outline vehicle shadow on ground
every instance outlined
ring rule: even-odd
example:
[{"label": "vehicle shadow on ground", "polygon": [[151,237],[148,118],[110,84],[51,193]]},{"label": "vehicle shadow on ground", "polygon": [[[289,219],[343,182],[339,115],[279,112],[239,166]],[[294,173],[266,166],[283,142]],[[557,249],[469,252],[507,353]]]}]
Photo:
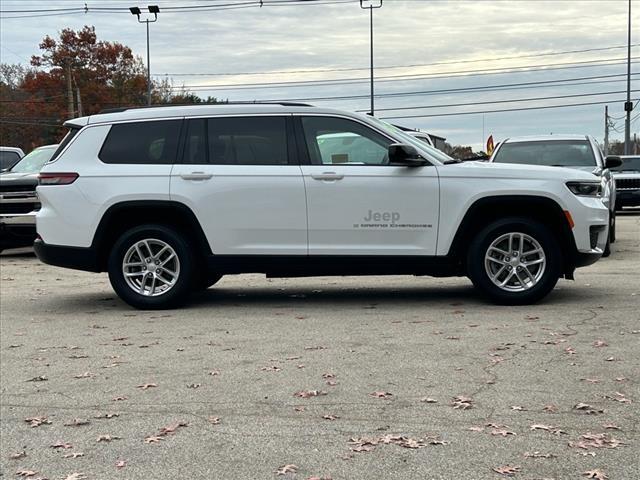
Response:
[{"label": "vehicle shadow on ground", "polygon": [[[213,308],[217,310],[228,308],[247,308],[256,310],[277,308],[282,309],[294,309],[299,313],[320,308],[352,308],[374,309],[414,307],[418,305],[426,309],[431,308],[442,310],[453,309],[509,309],[513,311],[529,311],[533,308],[542,307],[556,308],[561,306],[572,305],[584,298],[577,289],[565,288],[557,289],[542,301],[535,305],[515,306],[503,306],[492,304],[479,294],[471,284],[439,286],[364,287],[360,288],[336,285],[323,289],[321,282],[317,284],[303,287],[274,285],[269,287],[255,286],[245,288],[218,286],[192,295],[187,303],[179,311],[195,311]],[[53,311],[57,313],[85,311],[87,313],[129,313],[136,310],[124,303],[111,290],[93,293],[72,293],[39,299],[38,309]],[[594,289],[590,300],[596,303],[601,296],[603,303],[606,299],[606,291],[599,292]]]}]

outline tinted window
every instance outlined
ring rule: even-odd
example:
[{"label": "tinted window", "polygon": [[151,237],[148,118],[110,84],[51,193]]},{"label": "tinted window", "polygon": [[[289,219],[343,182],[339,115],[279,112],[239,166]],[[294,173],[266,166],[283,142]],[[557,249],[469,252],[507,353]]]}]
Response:
[{"label": "tinted window", "polygon": [[0,151],[0,169],[4,170],[10,168],[14,165],[20,160],[20,156],[17,152],[9,151]]},{"label": "tinted window", "polygon": [[586,140],[562,140],[534,141],[505,143],[499,148],[493,162],[502,163],[529,164],[552,166],[566,166],[570,167],[585,166],[596,166],[596,161],[590,143]]},{"label": "tinted window", "polygon": [[344,119],[328,117],[303,117],[302,122],[306,141],[312,164],[388,165],[388,147],[392,142],[382,135],[367,127],[356,122]]},{"label": "tinted window", "polygon": [[285,118],[281,117],[234,117],[232,118],[213,118],[207,120],[208,144],[208,160],[210,164],[225,165],[283,165],[288,163]]},{"label": "tinted window", "polygon": [[182,120],[172,120],[170,121],[152,121],[117,124],[112,126],[99,155],[100,159],[105,163],[120,164],[170,164],[175,161]]}]

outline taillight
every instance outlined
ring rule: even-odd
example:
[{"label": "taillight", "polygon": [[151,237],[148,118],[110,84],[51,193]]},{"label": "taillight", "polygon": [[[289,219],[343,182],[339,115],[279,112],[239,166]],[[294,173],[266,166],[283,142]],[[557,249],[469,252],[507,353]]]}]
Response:
[{"label": "taillight", "polygon": [[78,177],[78,173],[72,172],[66,172],[64,173],[40,173],[38,176],[39,185],[68,185],[74,182]]}]

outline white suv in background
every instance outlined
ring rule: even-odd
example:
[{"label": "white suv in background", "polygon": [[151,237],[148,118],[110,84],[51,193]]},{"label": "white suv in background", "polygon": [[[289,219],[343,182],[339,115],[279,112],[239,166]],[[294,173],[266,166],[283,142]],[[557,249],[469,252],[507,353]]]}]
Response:
[{"label": "white suv in background", "polygon": [[507,138],[499,144],[488,161],[498,163],[542,165],[548,166],[570,168],[592,173],[601,181],[602,188],[601,196],[603,203],[609,208],[609,235],[605,249],[604,256],[608,256],[610,252],[610,243],[615,243],[616,223],[616,183],[611,169],[621,165],[620,157],[614,156],[609,156],[605,158],[595,138],[588,135],[543,135]]},{"label": "white suv in background", "polygon": [[226,274],[257,272],[273,277],[400,274],[442,276],[466,276],[493,301],[509,305],[537,302],[551,291],[560,277],[572,278],[575,269],[600,259],[608,236],[608,212],[600,197],[601,182],[585,171],[544,167],[456,161],[390,125],[369,116],[297,104],[247,104],[129,109],[71,120],[60,152],[41,172],[38,193],[43,205],[37,215],[36,253],[44,263],[96,272],[108,271],[113,288],[123,300],[138,308],[169,308],[184,302],[191,291],[209,287]]}]

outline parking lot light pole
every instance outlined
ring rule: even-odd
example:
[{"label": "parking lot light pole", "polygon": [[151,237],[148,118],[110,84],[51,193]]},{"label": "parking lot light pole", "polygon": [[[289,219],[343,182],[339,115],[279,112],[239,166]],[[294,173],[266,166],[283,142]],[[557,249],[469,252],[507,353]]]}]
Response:
[{"label": "parking lot light pole", "polygon": [[153,20],[148,18],[144,20],[140,20],[141,11],[139,7],[130,7],[129,9],[132,14],[137,16],[138,22],[146,24],[147,55],[147,101],[148,105],[151,105],[151,93],[150,58],[149,26],[149,23],[153,23],[157,21],[157,16],[160,11],[158,5],[149,5],[148,8],[149,13],[153,14],[154,16]]},{"label": "parking lot light pole", "polygon": [[[383,0],[379,0],[379,4],[374,4],[374,0],[360,0],[360,7],[363,9],[369,9],[370,13],[370,105],[370,115],[373,116],[374,114],[374,47],[373,20],[373,9],[381,8],[382,6]],[[365,2],[369,2],[367,6],[365,6]]]}]

